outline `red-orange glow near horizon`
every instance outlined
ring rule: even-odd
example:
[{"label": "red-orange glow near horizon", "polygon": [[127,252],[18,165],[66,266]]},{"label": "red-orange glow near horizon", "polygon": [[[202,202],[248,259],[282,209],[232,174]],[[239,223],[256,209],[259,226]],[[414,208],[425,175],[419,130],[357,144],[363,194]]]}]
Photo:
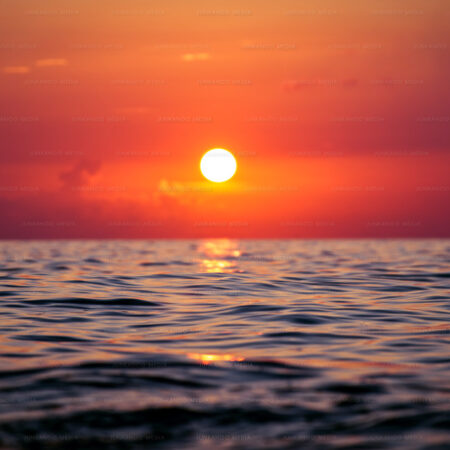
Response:
[{"label": "red-orange glow near horizon", "polygon": [[[60,0],[47,0],[43,11],[26,8],[23,2],[7,2],[2,6],[0,58],[0,238],[126,238],[403,237],[448,236],[450,215],[441,207],[449,202],[448,168],[450,164],[448,115],[450,66],[444,63],[447,49],[447,1],[399,0],[405,6],[392,10],[392,0],[378,0],[376,8],[364,2],[323,0],[319,12],[316,0],[285,0],[275,7],[269,1],[228,0],[229,14],[205,14],[205,0],[192,0],[174,5],[162,0],[152,0],[152,13],[143,13],[141,0],[101,0],[102,8],[85,1],[74,10],[60,11]],[[225,165],[208,156],[200,170],[203,155],[215,145],[233,154]]]}]

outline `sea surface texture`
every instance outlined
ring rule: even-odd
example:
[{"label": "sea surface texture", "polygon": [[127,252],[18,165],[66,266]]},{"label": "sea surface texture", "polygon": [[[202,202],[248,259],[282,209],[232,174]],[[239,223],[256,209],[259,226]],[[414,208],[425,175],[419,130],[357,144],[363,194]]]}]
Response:
[{"label": "sea surface texture", "polygon": [[166,241],[0,241],[0,448],[98,449],[102,448],[295,449],[358,448],[443,449],[450,444],[450,335],[449,314],[450,240],[330,241],[176,240]]}]

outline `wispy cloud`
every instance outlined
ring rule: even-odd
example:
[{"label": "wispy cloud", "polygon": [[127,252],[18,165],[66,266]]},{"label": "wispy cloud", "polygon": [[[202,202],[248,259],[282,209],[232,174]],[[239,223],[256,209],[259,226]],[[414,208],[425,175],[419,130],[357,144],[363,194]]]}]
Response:
[{"label": "wispy cloud", "polygon": [[25,74],[30,72],[30,68],[27,66],[7,66],[3,68],[3,72],[7,74]]},{"label": "wispy cloud", "polygon": [[60,179],[63,183],[63,189],[68,189],[83,185],[87,183],[89,179],[89,177],[94,175],[100,170],[101,162],[94,160],[81,160],[70,169],[61,173],[60,175]]},{"label": "wispy cloud", "polygon": [[39,67],[53,67],[66,66],[68,63],[66,59],[62,58],[49,58],[45,59],[40,59],[36,61],[36,66]]},{"label": "wispy cloud", "polygon": [[205,52],[200,52],[202,53],[186,53],[181,56],[182,60],[186,62],[203,61],[210,59],[210,54]]}]

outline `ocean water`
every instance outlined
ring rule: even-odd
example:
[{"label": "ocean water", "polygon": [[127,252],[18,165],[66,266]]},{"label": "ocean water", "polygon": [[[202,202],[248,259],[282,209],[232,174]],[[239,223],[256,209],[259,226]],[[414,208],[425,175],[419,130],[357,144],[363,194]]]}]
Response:
[{"label": "ocean water", "polygon": [[450,326],[449,322],[450,240],[389,240],[383,241],[221,240],[123,241],[2,241],[0,245],[0,448],[98,449],[103,448],[295,449],[354,448],[438,449],[450,446]]}]

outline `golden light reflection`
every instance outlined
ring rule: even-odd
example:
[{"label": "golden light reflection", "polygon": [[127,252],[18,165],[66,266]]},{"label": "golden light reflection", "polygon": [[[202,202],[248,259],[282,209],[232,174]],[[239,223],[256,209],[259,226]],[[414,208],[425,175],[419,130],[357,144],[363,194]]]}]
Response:
[{"label": "golden light reflection", "polygon": [[244,358],[228,354],[223,355],[211,354],[200,354],[192,353],[187,355],[190,358],[199,361],[203,364],[207,365],[213,362],[239,362],[244,361]]},{"label": "golden light reflection", "polygon": [[208,273],[230,273],[236,271],[232,268],[235,268],[236,264],[230,261],[222,260],[210,260],[206,259],[201,261],[201,264],[204,270]]},{"label": "golden light reflection", "polygon": [[242,252],[237,247],[237,242],[227,239],[220,239],[218,240],[203,241],[199,248],[198,252],[206,256],[208,258],[201,258],[200,263],[202,269],[209,273],[231,273],[236,271],[236,263],[235,259],[241,256]]},{"label": "golden light reflection", "polygon": [[211,240],[205,241],[200,245],[199,252],[203,253],[208,256],[213,257],[237,257],[241,256],[242,252],[237,248],[237,242],[229,239],[220,239],[216,240]]}]

